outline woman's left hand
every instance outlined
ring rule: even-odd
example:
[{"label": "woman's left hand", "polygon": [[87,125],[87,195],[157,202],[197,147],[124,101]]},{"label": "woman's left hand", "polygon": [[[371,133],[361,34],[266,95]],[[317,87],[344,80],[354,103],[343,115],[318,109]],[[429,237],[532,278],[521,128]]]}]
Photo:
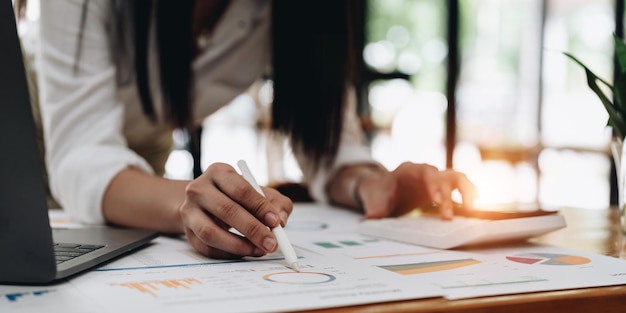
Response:
[{"label": "woman's left hand", "polygon": [[464,174],[450,169],[441,171],[435,167],[427,164],[420,164],[405,162],[391,172],[380,172],[369,175],[360,183],[357,191],[361,198],[364,212],[366,218],[379,218],[389,216],[398,216],[406,213],[416,208],[423,208],[437,206],[443,219],[451,219],[453,215],[453,207],[452,192],[457,189],[462,197],[462,204],[469,209],[477,195],[477,189]]}]

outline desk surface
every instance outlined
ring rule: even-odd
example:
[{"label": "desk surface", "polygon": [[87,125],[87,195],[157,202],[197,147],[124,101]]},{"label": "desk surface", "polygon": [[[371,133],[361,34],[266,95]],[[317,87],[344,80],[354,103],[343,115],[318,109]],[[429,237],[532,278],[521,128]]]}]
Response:
[{"label": "desk surface", "polygon": [[[499,296],[458,300],[448,300],[441,298],[424,299],[329,309],[310,312],[487,312],[530,312],[534,310],[538,312],[624,312],[626,308],[626,285],[622,286],[589,288],[573,290],[542,292],[528,294]],[[626,259],[626,243],[618,228],[618,221],[617,210],[594,210],[566,208],[561,211],[565,216],[568,227],[532,240],[533,242],[558,246],[569,248]]]}]

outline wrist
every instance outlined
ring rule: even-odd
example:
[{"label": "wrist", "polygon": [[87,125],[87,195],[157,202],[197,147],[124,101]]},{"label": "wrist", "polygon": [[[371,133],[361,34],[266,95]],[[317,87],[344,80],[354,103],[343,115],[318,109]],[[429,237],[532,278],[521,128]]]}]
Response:
[{"label": "wrist", "polygon": [[363,183],[376,173],[389,173],[382,165],[375,163],[360,163],[358,164],[352,164],[341,167],[329,180],[326,186],[325,186],[329,202],[333,204],[361,211],[363,210],[363,206],[361,194],[362,187],[370,183],[365,184]]},{"label": "wrist", "polygon": [[356,205],[357,209],[364,211],[365,208],[363,203],[363,199],[361,195],[361,190],[364,183],[368,178],[374,175],[379,174],[386,172],[384,169],[378,166],[370,166],[362,168],[353,180],[352,185],[350,189],[351,191],[351,195],[352,199]]}]

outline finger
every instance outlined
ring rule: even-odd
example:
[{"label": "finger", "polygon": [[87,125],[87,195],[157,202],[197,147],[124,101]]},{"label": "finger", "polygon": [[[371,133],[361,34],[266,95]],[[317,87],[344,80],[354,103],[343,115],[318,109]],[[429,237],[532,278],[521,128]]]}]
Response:
[{"label": "finger", "polygon": [[433,167],[429,167],[424,169],[423,176],[424,176],[423,180],[425,183],[425,187],[431,202],[435,205],[439,206],[444,200],[444,193],[443,195],[440,189],[442,182],[441,172]]},{"label": "finger", "polygon": [[288,197],[279,192],[278,190],[271,188],[262,187],[265,194],[272,204],[280,210],[279,215],[281,221],[281,225],[284,227],[290,215],[293,211],[293,204],[292,200]]},{"label": "finger", "polygon": [[[258,248],[267,253],[275,251],[277,247],[276,238],[266,225],[245,208],[235,201],[242,196],[234,197],[225,193],[234,193],[229,188],[236,190],[241,189],[246,189],[253,193],[264,202],[269,203],[249,185],[230,165],[222,163],[214,163],[197,179],[188,184],[186,190],[186,202],[191,203],[193,207],[200,208],[210,214],[214,218],[234,228]],[[205,232],[212,229],[205,229],[203,224],[194,229],[194,233],[203,240],[207,239],[198,233],[198,228]],[[279,219],[275,213],[273,224],[278,225]]]},{"label": "finger", "polygon": [[445,219],[451,219],[453,215],[449,199],[451,190],[449,186],[449,180],[445,176],[445,171],[440,171],[433,167],[424,167],[422,175],[425,188],[431,201],[431,206],[437,208],[441,217]]},{"label": "finger", "polygon": [[[236,173],[232,167],[230,167],[231,173],[236,175],[229,175],[225,180],[223,176],[211,176],[216,187],[231,199],[233,200],[267,226],[271,228],[278,226],[281,222],[279,214],[280,210],[273,205],[266,197],[258,192],[240,175]],[[229,211],[225,211],[225,213],[232,213]],[[236,211],[231,212],[236,213]]]},{"label": "finger", "polygon": [[473,183],[469,180],[465,174],[451,170],[446,170],[445,175],[446,179],[452,183],[452,189],[457,189],[461,195],[462,199],[463,206],[470,209],[473,208],[473,202],[476,198],[478,193],[477,189]]},{"label": "finger", "polygon": [[457,188],[461,194],[463,205],[468,208],[472,210],[474,201],[478,196],[478,191],[476,187],[465,175],[461,174],[457,184]]},{"label": "finger", "polygon": [[188,239],[195,249],[204,254],[211,257],[233,258],[248,255],[260,256],[264,254],[264,251],[258,248],[247,239],[232,233],[223,227],[221,227],[201,209],[198,208],[186,210],[183,217],[187,230]]},{"label": "finger", "polygon": [[[277,244],[275,237],[266,225],[260,221],[246,209],[221,192],[206,194],[207,196],[197,198],[196,201],[200,207],[204,208],[213,216],[217,219],[234,228],[242,234],[251,242],[259,248],[266,252],[272,252],[276,250]],[[264,205],[268,206],[269,202],[259,195],[261,202],[265,203]],[[273,217],[275,221],[274,225],[278,225],[279,221],[278,217],[275,213]]]},{"label": "finger", "polygon": [[207,245],[203,242],[195,235],[191,229],[187,228],[186,227],[185,232],[187,240],[195,250],[201,254],[210,258],[217,259],[238,259],[242,257],[241,255],[230,253]]},{"label": "finger", "polygon": [[276,238],[268,228],[279,225],[278,209],[276,209],[261,195],[240,175],[230,165],[221,163],[213,163],[200,178],[193,181],[187,187],[187,197],[209,213],[217,219],[233,227],[259,248],[266,252],[274,252],[277,247]]},{"label": "finger", "polygon": [[448,220],[453,218],[453,204],[451,196],[452,190],[451,186],[450,186],[448,180],[442,179],[439,185],[439,191],[442,199],[439,205],[439,211],[442,218]]}]

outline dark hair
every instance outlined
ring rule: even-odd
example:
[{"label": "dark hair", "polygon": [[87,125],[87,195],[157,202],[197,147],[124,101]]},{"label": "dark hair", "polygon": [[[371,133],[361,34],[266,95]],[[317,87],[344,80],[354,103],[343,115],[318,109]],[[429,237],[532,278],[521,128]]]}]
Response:
[{"label": "dark hair", "polygon": [[347,85],[353,83],[354,75],[353,52],[351,38],[349,1],[315,1],[304,4],[300,1],[284,0],[274,0],[272,19],[274,87],[274,97],[272,113],[272,128],[290,134],[292,145],[301,146],[308,155],[312,156],[316,166],[332,164],[339,147]]},{"label": "dark hair", "polygon": [[[191,123],[191,96],[193,84],[193,77],[191,73],[191,62],[193,58],[194,45],[192,35],[192,14],[195,0],[178,0],[176,1],[155,1],[157,44],[158,49],[161,93],[169,121],[174,127],[188,128]],[[148,56],[149,34],[153,0],[136,0],[131,2],[133,6],[134,28],[135,71],[138,91],[144,111],[154,122],[156,118],[149,87]]]},{"label": "dark hair", "polygon": [[[330,165],[335,158],[339,147],[346,94],[346,88],[353,83],[354,68],[349,14],[351,1],[317,1],[305,4],[291,0],[272,0],[272,36],[274,99],[272,107],[272,129],[289,135],[292,146],[301,148],[312,157],[315,166]],[[190,97],[193,80],[191,69],[195,48],[192,33],[193,0],[154,1],[156,18],[161,92],[170,122],[177,127],[190,128],[192,112]],[[153,0],[138,0],[132,1],[112,1],[113,15],[114,45],[123,45],[124,41],[119,38],[128,32],[129,23],[124,23],[125,13],[130,11],[135,61],[134,72],[144,113],[155,120],[155,113],[149,87],[147,59],[149,26],[151,21]],[[119,52],[125,47],[118,47]]]}]

